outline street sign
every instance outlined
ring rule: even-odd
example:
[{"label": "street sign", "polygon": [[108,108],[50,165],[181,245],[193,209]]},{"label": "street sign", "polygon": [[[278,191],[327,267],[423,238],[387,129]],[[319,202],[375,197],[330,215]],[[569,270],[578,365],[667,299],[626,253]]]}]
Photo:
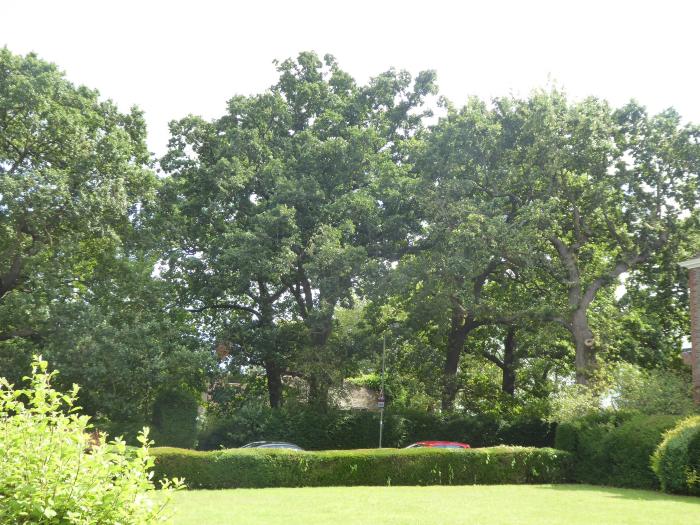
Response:
[{"label": "street sign", "polygon": [[383,395],[380,395],[377,400],[377,408],[384,408],[385,404],[385,399]]}]

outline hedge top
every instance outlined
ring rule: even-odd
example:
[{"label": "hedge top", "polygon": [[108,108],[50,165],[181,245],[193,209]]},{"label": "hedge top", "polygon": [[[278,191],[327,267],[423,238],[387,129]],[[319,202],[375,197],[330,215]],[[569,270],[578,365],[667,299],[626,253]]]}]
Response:
[{"label": "hedge top", "polygon": [[152,450],[156,460],[155,469],[156,477],[184,477],[188,486],[199,488],[250,488],[316,486],[469,484],[480,483],[494,484],[505,483],[549,483],[567,480],[570,466],[569,453],[548,448],[498,446],[490,448],[457,450],[421,448],[413,449],[380,449],[307,451],[248,449],[232,449],[206,452],[171,448],[157,448]]}]

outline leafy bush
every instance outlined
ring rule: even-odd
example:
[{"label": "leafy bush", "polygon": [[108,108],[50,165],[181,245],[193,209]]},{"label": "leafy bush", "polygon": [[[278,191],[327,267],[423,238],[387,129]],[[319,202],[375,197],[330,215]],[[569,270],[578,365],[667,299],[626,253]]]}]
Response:
[{"label": "leafy bush", "polygon": [[609,451],[610,465],[610,473],[606,483],[615,486],[658,489],[659,485],[656,477],[651,467],[651,457],[654,451],[663,438],[664,433],[675,425],[678,420],[678,416],[662,415],[639,415],[622,424],[610,433],[605,443]]},{"label": "leafy bush", "polygon": [[382,485],[453,485],[464,484],[547,483],[567,481],[570,464],[568,453],[548,448],[541,449],[518,447],[495,447],[469,450],[420,449],[397,450],[393,449],[311,452],[252,449],[212,451],[206,452],[169,448],[154,448],[156,478],[184,476],[189,487],[215,489],[276,487]]},{"label": "leafy bush", "polygon": [[600,393],[593,390],[582,385],[574,384],[562,388],[554,397],[552,403],[552,409],[550,419],[560,423],[574,421],[589,416],[593,416],[601,411],[601,406]]},{"label": "leafy bush", "polygon": [[140,437],[142,447],[128,451],[124,442],[118,439],[110,443],[94,443],[88,432],[90,428],[87,416],[80,415],[74,405],[78,391],[77,385],[67,396],[50,387],[55,372],[47,373],[47,363],[39,358],[34,361],[28,389],[16,389],[4,378],[0,378],[0,523],[76,524],[139,525],[161,521],[163,503],[154,506],[148,495],[154,488],[148,473],[153,464],[147,448],[147,435],[143,432]]},{"label": "leafy bush", "polygon": [[650,458],[656,447],[661,441],[665,431],[672,427],[678,420],[677,416],[659,415],[648,416],[630,412],[606,411],[572,421],[561,423],[557,428],[555,442],[557,448],[571,452],[574,456],[573,476],[576,481],[587,483],[649,489],[658,487],[657,479],[650,467]]},{"label": "leafy bush", "polygon": [[694,409],[691,392],[691,378],[689,373],[684,374],[670,370],[660,369],[646,369],[630,364],[618,363],[612,373],[611,397],[614,406],[619,409],[636,410],[645,414],[663,414],[684,415],[692,413]]},{"label": "leafy bush", "polygon": [[662,490],[674,493],[700,495],[700,416],[693,416],[682,421],[674,428],[666,433],[663,440],[654,453],[652,459],[652,467],[659,480]]},{"label": "leafy bush", "polygon": [[527,418],[521,417],[509,422],[504,423],[498,430],[498,441],[505,445],[529,446],[540,447],[550,447],[554,445],[555,436],[557,427],[556,423],[550,422],[535,418]]},{"label": "leafy bush", "polygon": [[[198,448],[205,450],[238,447],[248,442],[260,440],[281,440],[293,442],[308,450],[349,449],[373,448],[378,444],[379,412],[368,411],[329,410],[320,412],[303,405],[290,404],[280,409],[272,409],[261,404],[250,403],[225,416],[209,415],[198,438]],[[466,442],[475,447],[490,446],[502,444],[528,446],[553,446],[555,425],[538,419],[524,418],[503,422],[488,416],[446,415],[416,411],[389,411],[384,413],[383,445],[390,447],[401,447],[420,440],[441,439]]]},{"label": "leafy bush", "polygon": [[153,438],[156,445],[163,446],[171,446],[187,448],[194,447],[197,437],[197,418],[199,404],[193,394],[185,390],[165,390],[155,400],[153,411]]}]

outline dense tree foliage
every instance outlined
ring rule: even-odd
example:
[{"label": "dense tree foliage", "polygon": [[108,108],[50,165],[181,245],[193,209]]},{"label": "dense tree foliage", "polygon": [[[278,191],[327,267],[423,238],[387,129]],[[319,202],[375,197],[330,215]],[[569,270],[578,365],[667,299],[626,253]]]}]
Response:
[{"label": "dense tree foliage", "polygon": [[177,386],[197,390],[204,387],[207,351],[184,313],[172,310],[171,288],[151,278],[156,257],[142,240],[149,238],[143,210],[152,204],[158,184],[145,143],[146,131],[142,113],[137,108],[122,114],[112,102],[102,100],[96,91],[72,85],[56,67],[31,55],[20,57],[0,49],[0,374],[15,382],[25,375],[32,353],[39,351],[65,372],[59,378],[69,387],[74,381],[86,387],[80,394],[80,403],[104,427],[133,435],[149,420],[152,401],[160,388]]},{"label": "dense tree foliage", "polygon": [[[214,331],[246,356],[250,363],[265,367],[271,405],[281,405],[282,374],[292,372],[308,381],[312,401],[326,406],[328,390],[340,365],[337,353],[327,344],[333,331],[336,306],[352,306],[354,285],[367,261],[403,239],[401,207],[407,197],[398,190],[402,175],[402,145],[420,129],[422,99],[433,91],[433,74],[421,73],[414,82],[405,72],[388,71],[361,87],[328,56],[322,61],[312,53],[302,53],[296,61],[290,60],[278,64],[279,82],[266,93],[251,97],[235,97],[229,101],[227,115],[209,124],[191,116],[173,124],[170,151],[161,164],[171,177],[164,191],[173,242],[169,245],[166,276],[183,284],[183,304],[196,311],[223,310],[227,313],[208,316],[217,322]],[[302,338],[295,344],[289,337]]]},{"label": "dense tree foliage", "polygon": [[220,118],[185,117],[171,122],[171,138],[159,178],[145,146],[144,116],[135,108],[124,114],[94,91],[70,84],[56,67],[31,55],[21,57],[0,50],[0,375],[19,379],[37,348],[62,371],[61,378],[84,385],[80,401],[101,426],[123,433],[156,419],[163,428],[169,394],[177,391],[190,401],[206,391],[211,395],[210,412],[218,417],[290,403],[305,403],[325,411],[359,387],[378,388],[382,341],[388,342],[386,392],[390,404],[406,410],[457,411],[492,417],[548,416],[556,407],[551,398],[572,380],[590,387],[587,396],[597,395],[617,370],[636,370],[627,383],[634,396],[613,395],[626,408],[639,406],[647,390],[673,376],[665,405],[680,406],[687,374],[678,356],[688,327],[685,274],[675,264],[698,250],[700,130],[670,110],[651,116],[635,101],[616,109],[596,98],[571,102],[561,91],[537,91],[524,98],[509,96],[487,102],[471,98],[462,109],[437,96],[435,73],[388,70],[361,84],[340,68],[334,58],[307,52],[276,64],[278,81],[262,94],[232,97]]}]

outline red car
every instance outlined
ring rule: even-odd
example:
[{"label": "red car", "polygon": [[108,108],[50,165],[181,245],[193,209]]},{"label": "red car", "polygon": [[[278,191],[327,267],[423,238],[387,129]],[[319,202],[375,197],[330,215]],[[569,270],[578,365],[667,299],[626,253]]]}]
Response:
[{"label": "red car", "polygon": [[471,445],[463,443],[450,441],[420,441],[410,445],[404,448],[437,448],[460,449],[469,449]]}]

